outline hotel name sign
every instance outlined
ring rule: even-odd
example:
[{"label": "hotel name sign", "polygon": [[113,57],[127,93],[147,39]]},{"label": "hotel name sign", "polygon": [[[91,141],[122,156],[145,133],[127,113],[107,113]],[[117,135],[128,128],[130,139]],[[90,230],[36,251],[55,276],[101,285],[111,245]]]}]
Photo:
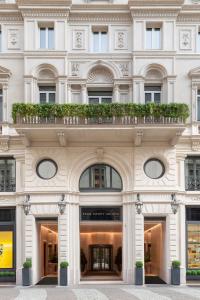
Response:
[{"label": "hotel name sign", "polygon": [[81,207],[80,210],[80,220],[83,221],[121,221],[122,219],[122,207]]}]

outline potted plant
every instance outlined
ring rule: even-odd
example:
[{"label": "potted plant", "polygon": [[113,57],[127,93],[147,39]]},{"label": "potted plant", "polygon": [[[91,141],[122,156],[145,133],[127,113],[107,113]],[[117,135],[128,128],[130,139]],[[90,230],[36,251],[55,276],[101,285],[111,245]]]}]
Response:
[{"label": "potted plant", "polygon": [[143,285],[143,262],[141,261],[136,261],[135,266],[136,266],[135,271],[135,284],[138,285]]},{"label": "potted plant", "polygon": [[32,281],[31,274],[32,262],[30,258],[27,258],[25,262],[23,263],[22,276],[22,285],[25,286],[30,286]]},{"label": "potted plant", "polygon": [[66,261],[64,261],[60,263],[60,286],[67,286],[68,284],[68,280],[67,276],[68,278],[67,274],[69,263]]},{"label": "potted plant", "polygon": [[187,280],[198,280],[199,282],[200,278],[200,270],[187,270],[186,272],[186,276]]},{"label": "potted plant", "polygon": [[171,284],[174,285],[180,285],[180,261],[176,260],[174,260],[173,262],[172,260],[171,275]]}]

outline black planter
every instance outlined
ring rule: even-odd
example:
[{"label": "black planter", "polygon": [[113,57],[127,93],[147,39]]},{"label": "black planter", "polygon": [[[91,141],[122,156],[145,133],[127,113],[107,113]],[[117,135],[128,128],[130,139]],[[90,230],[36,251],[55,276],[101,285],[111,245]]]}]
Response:
[{"label": "black planter", "polygon": [[31,269],[32,268],[23,268],[22,271],[22,285],[25,286],[30,286],[32,282]]},{"label": "black planter", "polygon": [[60,286],[67,286],[68,284],[67,271],[69,270],[66,268],[60,268]]},{"label": "black planter", "polygon": [[186,279],[190,281],[191,280],[195,280],[200,281],[200,275],[188,275],[187,274]]},{"label": "black planter", "polygon": [[143,285],[143,268],[135,268],[135,284],[138,285]]},{"label": "black planter", "polygon": [[15,276],[0,276],[0,282],[15,282],[16,281]]},{"label": "black planter", "polygon": [[171,268],[171,284],[174,285],[180,285],[180,268]]}]

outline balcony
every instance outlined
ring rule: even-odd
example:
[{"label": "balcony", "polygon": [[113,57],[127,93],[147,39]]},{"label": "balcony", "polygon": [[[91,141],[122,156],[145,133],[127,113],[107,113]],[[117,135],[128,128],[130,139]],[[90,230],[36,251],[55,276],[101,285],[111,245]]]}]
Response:
[{"label": "balcony", "polygon": [[66,141],[71,142],[98,142],[102,141],[107,142],[132,142],[138,147],[142,142],[155,141],[164,142],[169,141],[173,146],[184,130],[186,120],[189,115],[188,110],[188,106],[184,104],[165,104],[157,105],[153,103],[144,105],[134,104],[124,104],[114,103],[112,104],[84,105],[66,104],[61,105],[57,104],[50,105],[48,104],[43,105],[37,104],[13,104],[13,116],[14,126],[18,133],[25,137],[27,142],[39,140],[53,141],[58,140],[62,146],[66,146]]},{"label": "balcony", "polygon": [[186,176],[185,180],[186,188],[187,191],[199,191],[200,189],[200,177],[194,176]]}]

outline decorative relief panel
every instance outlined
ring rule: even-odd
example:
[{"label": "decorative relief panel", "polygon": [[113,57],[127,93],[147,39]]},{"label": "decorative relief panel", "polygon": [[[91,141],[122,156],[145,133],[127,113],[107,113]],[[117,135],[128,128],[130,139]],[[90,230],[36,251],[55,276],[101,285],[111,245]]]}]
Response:
[{"label": "decorative relief panel", "polygon": [[[165,187],[170,186],[170,187],[176,185],[176,151],[175,149],[163,148],[155,148],[151,147],[153,148],[144,148],[136,149],[135,152],[135,170],[136,186],[150,187],[154,188],[157,187],[161,188]],[[156,158],[160,160],[164,163],[165,168],[165,172],[163,176],[161,178],[157,179],[152,179],[146,176],[144,172],[144,163],[151,158]]]},{"label": "decorative relief panel", "polygon": [[72,62],[71,65],[71,75],[74,76],[79,76],[80,66],[80,64],[76,62]]},{"label": "decorative relief panel", "polygon": [[8,29],[8,46],[7,44],[8,49],[20,49],[20,33],[18,29]]},{"label": "decorative relief panel", "polygon": [[88,77],[88,82],[93,83],[113,83],[113,76],[110,71],[105,68],[101,66],[99,66],[91,70]]},{"label": "decorative relief panel", "polygon": [[126,31],[119,30],[115,31],[115,49],[120,50],[127,50],[128,48],[128,35],[127,31]]},{"label": "decorative relief panel", "polygon": [[123,62],[119,64],[119,69],[120,67],[121,72],[124,77],[129,76],[129,63],[127,62]]},{"label": "decorative relief panel", "polygon": [[74,30],[73,33],[73,49],[77,49],[76,50],[80,49],[80,50],[85,48],[85,32],[82,30]]},{"label": "decorative relief panel", "polygon": [[192,149],[193,151],[197,151],[200,152],[200,141],[192,141]]},{"label": "decorative relief panel", "polygon": [[190,30],[180,30],[180,34],[179,38],[180,42],[180,50],[191,50],[192,48],[192,39],[191,34],[192,36],[192,31]]}]

